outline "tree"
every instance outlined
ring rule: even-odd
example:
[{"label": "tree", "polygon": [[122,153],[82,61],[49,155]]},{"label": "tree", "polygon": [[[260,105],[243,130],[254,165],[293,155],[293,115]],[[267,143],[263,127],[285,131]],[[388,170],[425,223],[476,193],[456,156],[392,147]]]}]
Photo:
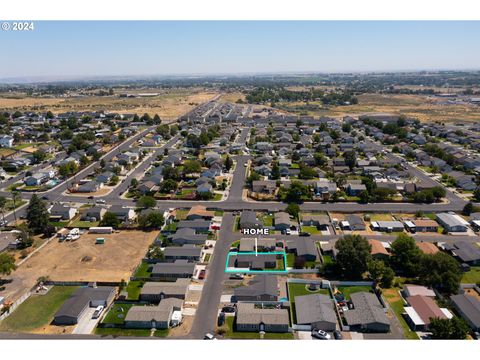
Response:
[{"label": "tree", "polygon": [[0,196],[0,210],[2,214],[2,219],[4,224],[5,222],[5,217],[4,213],[7,200],[4,196]]},{"label": "tree", "polygon": [[137,179],[133,178],[130,183],[130,187],[132,188],[136,188],[137,187],[139,182],[138,181]]},{"label": "tree", "polygon": [[160,247],[155,245],[151,245],[149,248],[147,255],[148,258],[151,259],[155,259],[164,260],[165,258],[164,252],[162,251]]},{"label": "tree", "polygon": [[299,174],[299,178],[302,179],[312,179],[318,177],[318,175],[316,171],[312,168],[308,166],[307,166],[303,163],[302,162],[299,166],[300,169]]},{"label": "tree", "polygon": [[160,227],[163,226],[164,222],[164,218],[162,214],[161,213],[156,211],[152,211],[147,214],[141,214],[138,218],[138,226],[144,230],[155,228],[156,229],[162,228]]},{"label": "tree", "polygon": [[355,151],[348,151],[344,153],[345,160],[345,164],[352,170],[356,163],[356,155]]},{"label": "tree", "polygon": [[464,320],[455,316],[450,319],[446,319],[434,318],[430,319],[429,329],[432,333],[432,339],[442,339],[446,340],[453,339],[466,339],[469,329],[468,325],[466,324]]},{"label": "tree", "polygon": [[36,150],[36,151],[32,153],[33,158],[34,162],[34,163],[38,164],[42,162],[46,159],[47,155],[44,150]]},{"label": "tree", "polygon": [[11,255],[7,253],[0,253],[0,274],[9,276],[13,270],[14,271],[16,268],[15,262],[15,258]]},{"label": "tree", "polygon": [[480,209],[474,205],[472,202],[468,202],[464,207],[462,211],[462,214],[466,216],[470,216],[472,214],[470,213],[476,212]]},{"label": "tree", "polygon": [[298,220],[298,216],[300,211],[300,208],[298,204],[294,203],[290,203],[286,208],[285,211],[291,216]]},{"label": "tree", "polygon": [[446,294],[456,294],[459,288],[462,275],[457,262],[453,257],[445,253],[440,252],[433,255],[424,255],[419,266],[419,274],[418,274],[420,282],[428,286],[434,287]]},{"label": "tree", "polygon": [[233,165],[233,161],[230,156],[227,155],[226,159],[225,160],[225,167],[227,171],[227,173],[231,169]]},{"label": "tree", "polygon": [[473,197],[475,201],[480,202],[480,187],[478,187],[474,190],[473,194]]},{"label": "tree", "polygon": [[138,199],[136,204],[137,206],[137,207],[146,209],[149,208],[154,208],[156,205],[156,201],[154,197],[146,195],[144,195]]},{"label": "tree", "polygon": [[307,197],[310,193],[310,189],[305,185],[300,182],[296,181],[292,181],[292,182],[286,194],[285,200],[290,203],[298,203],[302,201],[304,197]]},{"label": "tree", "polygon": [[100,226],[106,226],[116,228],[118,228],[120,224],[120,221],[116,215],[117,214],[107,211],[104,215],[103,219],[100,222]]},{"label": "tree", "polygon": [[27,208],[26,216],[28,227],[36,234],[45,233],[48,225],[49,218],[49,214],[46,207],[45,202],[39,198],[35,193],[31,198],[29,204]]},{"label": "tree", "polygon": [[415,240],[411,237],[405,234],[400,234],[394,242],[392,243],[391,248],[392,253],[391,260],[393,266],[398,269],[402,270],[406,276],[416,276],[418,272],[419,263],[422,256],[422,252],[417,246]]},{"label": "tree", "polygon": [[167,194],[176,190],[178,185],[177,182],[171,179],[167,179],[169,180],[164,180],[160,185],[160,192],[163,193]]},{"label": "tree", "polygon": [[275,161],[272,166],[271,174],[270,176],[272,180],[279,180],[281,177],[280,170],[277,162]]},{"label": "tree", "polygon": [[367,265],[371,258],[371,246],[365,238],[359,235],[346,235],[335,242],[335,247],[338,251],[336,258],[336,262],[341,273],[348,278],[361,278],[363,273],[369,269]]},{"label": "tree", "polygon": [[393,270],[389,266],[385,265],[384,261],[380,260],[372,260],[368,262],[368,270],[370,277],[375,283],[379,283],[382,287],[387,288],[391,287],[395,274]]},{"label": "tree", "polygon": [[183,166],[183,173],[185,174],[189,174],[200,173],[202,167],[200,162],[196,160],[185,160]]}]

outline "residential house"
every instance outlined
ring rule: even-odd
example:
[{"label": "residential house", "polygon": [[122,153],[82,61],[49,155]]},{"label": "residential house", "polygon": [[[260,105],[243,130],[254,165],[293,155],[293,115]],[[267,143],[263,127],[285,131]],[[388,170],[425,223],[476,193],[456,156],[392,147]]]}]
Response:
[{"label": "residential house", "polygon": [[310,295],[294,296],[295,303],[296,323],[300,325],[309,325],[313,328],[317,329],[321,329],[325,331],[332,331],[336,330],[337,318],[334,309],[332,300],[328,295],[320,294],[312,294]]},{"label": "residential house", "polygon": [[151,303],[158,303],[168,298],[175,298],[185,300],[188,289],[190,283],[190,279],[186,278],[179,278],[172,282],[171,281],[165,282],[146,282],[141,289],[139,299],[142,301],[147,301]]},{"label": "residential house", "polygon": [[312,240],[303,238],[297,238],[299,239],[291,240],[287,241],[287,249],[289,253],[294,253],[296,257],[302,258],[306,261],[316,261],[318,258],[318,251],[315,244]]},{"label": "residential house", "polygon": [[250,210],[244,210],[241,215],[239,225],[240,225],[240,229],[258,229],[263,228],[263,223],[259,220],[258,220],[255,212]]},{"label": "residential house", "polygon": [[114,287],[80,287],[64,302],[58,311],[54,314],[54,323],[57,325],[73,325],[77,324],[79,320],[89,308],[94,308],[100,305],[106,307],[113,301],[116,291]]},{"label": "residential house", "polygon": [[90,193],[95,192],[103,188],[103,183],[100,183],[94,180],[92,180],[85,183],[79,185],[76,189],[77,192],[84,193]]},{"label": "residential house", "polygon": [[330,220],[328,216],[329,215],[325,215],[321,214],[317,215],[305,214],[306,215],[302,215],[301,224],[303,226],[314,226],[322,230],[327,230],[329,225],[330,225]]},{"label": "residential house", "polygon": [[278,286],[277,277],[274,275],[269,275],[263,274],[261,275],[256,275],[253,279],[248,282],[248,285],[240,287],[236,287],[234,290],[233,301],[278,301]]},{"label": "residential house", "polygon": [[52,206],[49,210],[50,216],[59,218],[63,220],[71,220],[77,213],[77,209],[69,206],[67,205],[57,203]]},{"label": "residential house", "polygon": [[476,332],[480,332],[480,302],[477,297],[465,294],[460,294],[458,295],[454,295],[450,297],[451,302],[453,306],[463,319],[468,323],[472,330]]},{"label": "residential house", "polygon": [[194,205],[189,211],[186,218],[188,220],[206,220],[211,221],[214,216],[214,212],[212,211],[207,211],[205,206],[199,205]]},{"label": "residential house", "polygon": [[180,228],[172,235],[170,237],[171,242],[176,245],[192,244],[199,245],[203,245],[206,241],[209,235],[205,234],[196,234],[195,230],[190,228]]},{"label": "residential house", "polygon": [[273,269],[276,267],[277,255],[275,254],[260,253],[258,254],[246,255],[242,255],[232,256],[231,258],[234,262],[234,267],[238,268],[254,270],[260,270]]},{"label": "residential house", "polygon": [[112,205],[108,211],[109,212],[114,213],[120,221],[124,222],[128,222],[134,219],[136,215],[134,210],[130,208],[122,206],[123,205]]},{"label": "residential house", "polygon": [[184,260],[177,260],[172,263],[158,263],[153,265],[151,269],[151,277],[159,279],[167,279],[188,278],[192,277],[195,267],[195,263]]},{"label": "residential house", "polygon": [[276,212],[274,216],[274,226],[275,230],[283,231],[289,229],[291,229],[292,225],[292,222],[288,213],[284,212]]},{"label": "residential house", "polygon": [[175,298],[168,298],[163,300],[156,306],[132,306],[129,310],[125,318],[125,325],[127,328],[160,329],[168,329],[172,322],[175,311],[181,313],[183,305],[183,300]]},{"label": "residential house", "polygon": [[[266,252],[275,251],[277,244],[276,239],[254,238],[240,238],[239,252],[255,252],[253,251]],[[257,245],[257,248],[254,247]]]},{"label": "residential house", "polygon": [[107,209],[106,208],[101,206],[96,205],[88,209],[83,213],[82,220],[89,221],[100,221],[102,220],[104,215],[107,211]]},{"label": "residential house", "polygon": [[354,308],[344,312],[345,319],[351,331],[370,332],[388,332],[390,329],[390,323],[388,318],[386,315],[385,310],[375,294],[364,292],[358,292],[350,295],[351,301]]},{"label": "residential house", "polygon": [[202,250],[202,248],[191,244],[187,244],[180,247],[170,246],[165,248],[164,252],[165,260],[168,261],[183,260],[196,261],[200,261]]},{"label": "residential house", "polygon": [[262,308],[256,307],[254,303],[238,303],[236,315],[236,331],[259,332],[288,332],[289,326],[289,314],[287,309],[269,308]]},{"label": "residential house", "polygon": [[390,253],[389,253],[384,245],[384,243],[378,240],[370,239],[369,238],[368,242],[371,248],[370,252],[373,258],[381,260],[386,260],[390,257]]},{"label": "residential house", "polygon": [[468,228],[468,222],[463,219],[459,215],[447,213],[438,213],[436,217],[437,222],[442,226],[449,232],[467,232]]},{"label": "residential house", "polygon": [[437,305],[432,297],[423,296],[419,295],[415,295],[406,298],[407,303],[411,306],[404,308],[407,315],[406,318],[407,322],[414,331],[428,331],[428,327],[430,323],[432,318],[446,319],[448,318],[445,312]]},{"label": "residential house", "polygon": [[204,220],[182,220],[177,223],[177,229],[181,229],[186,228],[194,229],[197,233],[202,232],[204,233],[209,231],[211,223],[210,221]]}]

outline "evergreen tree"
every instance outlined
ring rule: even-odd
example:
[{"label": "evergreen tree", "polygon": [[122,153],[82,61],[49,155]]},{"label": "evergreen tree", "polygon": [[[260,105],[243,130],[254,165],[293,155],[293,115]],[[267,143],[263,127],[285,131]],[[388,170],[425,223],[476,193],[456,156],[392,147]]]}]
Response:
[{"label": "evergreen tree", "polygon": [[35,234],[44,233],[47,229],[48,225],[49,215],[44,201],[42,201],[35,193],[31,198],[29,204],[27,208],[27,212],[26,217],[28,226]]}]

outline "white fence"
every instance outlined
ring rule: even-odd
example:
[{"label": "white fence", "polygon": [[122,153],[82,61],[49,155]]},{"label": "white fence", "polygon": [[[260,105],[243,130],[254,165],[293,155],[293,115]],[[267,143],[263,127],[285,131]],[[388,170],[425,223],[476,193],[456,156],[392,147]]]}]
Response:
[{"label": "white fence", "polygon": [[10,315],[11,311],[12,312],[27,299],[31,296],[32,292],[30,291],[26,292],[21,298],[17,299],[10,307],[9,310],[0,316],[0,321],[1,321]]}]

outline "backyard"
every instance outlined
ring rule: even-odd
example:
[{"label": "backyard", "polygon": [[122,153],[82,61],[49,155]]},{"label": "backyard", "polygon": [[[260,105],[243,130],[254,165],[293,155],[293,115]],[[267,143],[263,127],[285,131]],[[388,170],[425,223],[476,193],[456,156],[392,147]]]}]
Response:
[{"label": "backyard", "polygon": [[471,266],[469,271],[464,273],[462,276],[461,282],[463,283],[476,284],[480,283],[480,266]]},{"label": "backyard", "polygon": [[[303,283],[288,283],[288,296],[291,304],[290,313],[291,322],[296,323],[295,301],[295,297],[298,296],[314,294],[321,294],[330,296],[328,289],[323,289],[311,290],[307,288],[309,284]],[[333,307],[333,302],[332,305]]]},{"label": "backyard", "polygon": [[72,286],[54,286],[44,295],[32,295],[24,302],[13,311],[11,315],[4,319],[0,324],[0,331],[26,332],[41,328],[50,324],[53,319],[55,313],[77,288]]},{"label": "backyard", "polygon": [[413,331],[410,328],[406,322],[402,314],[404,311],[404,305],[403,301],[398,292],[401,288],[392,288],[383,290],[383,295],[385,299],[386,299],[402,327],[404,335],[406,339],[419,339],[418,335]]}]

